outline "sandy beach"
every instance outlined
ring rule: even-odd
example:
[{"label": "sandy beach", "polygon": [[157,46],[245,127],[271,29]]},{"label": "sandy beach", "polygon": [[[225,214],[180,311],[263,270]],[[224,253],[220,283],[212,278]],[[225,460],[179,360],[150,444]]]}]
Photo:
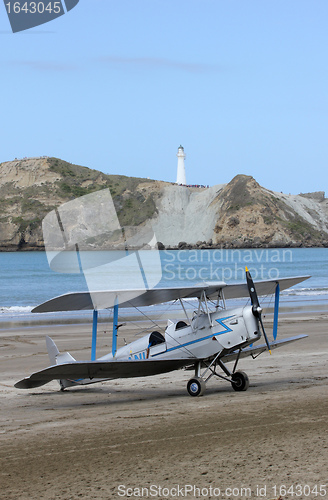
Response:
[{"label": "sandy beach", "polygon": [[[267,352],[255,360],[243,359],[238,367],[249,374],[250,386],[247,392],[234,392],[228,383],[211,379],[204,397],[191,399],[186,390],[186,383],[192,374],[182,370],[156,377],[108,382],[60,392],[56,381],[37,389],[24,391],[13,388],[16,381],[49,364],[44,338],[47,333],[54,339],[61,351],[68,351],[79,360],[90,357],[90,325],[19,327],[0,331],[1,359],[1,404],[0,499],[43,499],[174,498],[267,499],[328,498],[328,455],[327,432],[328,396],[327,385],[328,333],[327,328],[328,314],[285,316],[280,320],[279,339],[305,332],[308,338],[274,351],[271,357]],[[110,337],[99,327],[98,356],[110,351]],[[123,335],[127,341],[133,339],[134,332],[129,331]]]}]

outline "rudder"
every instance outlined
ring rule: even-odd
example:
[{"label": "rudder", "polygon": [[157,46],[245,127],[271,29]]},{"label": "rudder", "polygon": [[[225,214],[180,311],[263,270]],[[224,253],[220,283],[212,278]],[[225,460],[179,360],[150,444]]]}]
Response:
[{"label": "rudder", "polygon": [[[66,362],[72,362],[77,361],[67,352],[61,354],[56,345],[54,341],[48,336],[46,336],[46,345],[51,366],[56,365],[62,364]],[[76,385],[75,382],[63,379],[58,381],[60,386],[61,390],[63,390],[67,387]]]}]

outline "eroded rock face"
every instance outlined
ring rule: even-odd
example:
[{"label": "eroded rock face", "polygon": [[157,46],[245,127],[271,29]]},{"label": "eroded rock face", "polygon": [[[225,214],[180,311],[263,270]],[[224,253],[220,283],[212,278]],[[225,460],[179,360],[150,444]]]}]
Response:
[{"label": "eroded rock face", "polygon": [[92,192],[107,188],[111,191],[116,211],[120,221],[121,225],[132,226],[142,224],[156,212],[155,198],[160,191],[155,181],[146,179],[104,174],[98,171],[79,166],[55,158],[39,157],[0,163],[0,250],[19,250],[40,249],[44,248],[41,225],[43,219],[48,213],[66,202]]},{"label": "eroded rock face", "polygon": [[44,248],[41,223],[46,214],[68,201],[107,187],[111,193],[120,224],[142,234],[154,230],[159,248],[216,248],[324,246],[328,246],[328,201],[322,192],[297,195],[287,195],[273,192],[260,186],[252,176],[238,175],[228,183],[205,188],[190,188],[166,182],[106,174],[54,158],[41,157],[0,163],[0,250],[24,250]]},{"label": "eroded rock face", "polygon": [[300,196],[307,198],[312,199],[318,202],[323,202],[325,199],[325,192],[323,191],[317,191],[319,192],[301,193]]},{"label": "eroded rock face", "polygon": [[325,245],[328,231],[328,213],[324,204],[313,198],[305,198],[300,195],[295,196],[272,192],[262,187],[250,176],[238,175],[219,192],[216,202],[219,207],[217,223],[215,229],[215,245],[227,247],[227,242],[232,247],[258,247],[310,246]]}]

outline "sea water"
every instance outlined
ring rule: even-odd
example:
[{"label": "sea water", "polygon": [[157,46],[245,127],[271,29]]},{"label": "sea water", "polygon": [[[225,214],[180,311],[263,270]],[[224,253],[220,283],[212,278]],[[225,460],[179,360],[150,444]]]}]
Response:
[{"label": "sea water", "polygon": [[[153,287],[178,287],[213,281],[222,281],[228,283],[245,282],[245,265],[249,268],[254,280],[276,279],[285,277],[310,275],[311,278],[282,293],[280,303],[283,308],[293,311],[301,308],[314,312],[326,310],[328,303],[328,249],[323,248],[297,249],[253,249],[229,250],[225,249],[199,250],[165,250],[158,252],[147,251],[139,252],[138,261],[144,268],[141,273],[139,265],[130,268],[123,259],[116,260],[113,274],[106,288],[140,288],[140,283]],[[89,278],[90,268],[101,271],[106,258],[106,252],[87,252],[87,259],[81,260],[89,262],[87,266],[72,270],[63,268],[56,271],[50,268],[46,252],[8,252],[0,254],[0,321],[11,320],[47,317],[49,321],[49,315],[31,315],[31,310],[37,305],[56,296],[69,292],[86,291],[94,284]],[[81,313],[51,313],[54,320],[81,317]],[[89,317],[91,312],[84,312],[82,316]],[[265,302],[271,304],[272,298],[267,298]],[[155,306],[159,311],[161,306]],[[233,304],[239,303],[237,299]]]}]

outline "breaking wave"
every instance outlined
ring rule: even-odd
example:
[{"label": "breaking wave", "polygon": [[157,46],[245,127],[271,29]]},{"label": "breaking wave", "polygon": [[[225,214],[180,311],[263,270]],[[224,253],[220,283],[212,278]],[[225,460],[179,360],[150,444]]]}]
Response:
[{"label": "breaking wave", "polygon": [[31,313],[33,306],[12,306],[8,307],[0,307],[0,314],[8,316],[12,316],[25,315]]},{"label": "breaking wave", "polygon": [[281,295],[290,296],[313,296],[328,295],[328,288],[293,288],[295,289],[284,290]]}]

